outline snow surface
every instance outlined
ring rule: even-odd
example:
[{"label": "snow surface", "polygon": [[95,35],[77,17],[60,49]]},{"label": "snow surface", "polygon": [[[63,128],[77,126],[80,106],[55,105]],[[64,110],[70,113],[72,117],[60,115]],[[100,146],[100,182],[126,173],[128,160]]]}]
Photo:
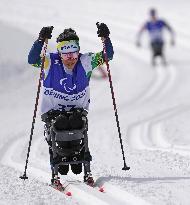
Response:
[{"label": "snow surface", "polygon": [[[1,118],[0,129],[0,171],[1,175],[0,186],[0,204],[40,204],[89,205],[100,204],[121,205],[125,204],[140,205],[148,204],[161,205],[190,205],[190,139],[189,135],[190,107],[190,83],[189,79],[190,71],[189,67],[190,63],[189,53],[190,49],[189,39],[190,35],[189,20],[190,16],[189,12],[190,2],[186,0],[177,1],[169,0],[132,0],[106,0],[102,1],[82,0],[71,2],[63,0],[52,1],[48,0],[8,0],[0,0],[0,96],[0,114]],[[49,45],[50,50],[54,49],[56,36],[67,27],[75,28],[80,37],[81,52],[96,51],[102,50],[102,44],[96,33],[96,21],[107,23],[110,29],[115,54],[110,66],[118,110],[127,165],[132,168],[128,171],[122,171],[123,164],[117,129],[114,114],[108,80],[99,80],[94,77],[91,82],[91,103],[89,117],[89,144],[93,158],[92,167],[92,172],[99,184],[105,187],[106,193],[100,193],[93,189],[82,184],[82,174],[77,176],[71,173],[66,177],[61,177],[62,181],[68,180],[70,184],[67,189],[73,192],[72,198],[53,190],[48,185],[51,175],[49,164],[48,148],[43,136],[43,125],[38,115],[35,127],[27,173],[29,179],[24,182],[18,178],[23,174],[31,126],[39,75],[39,70],[27,64],[27,57],[29,49],[36,38],[42,26],[54,25],[53,37]],[[161,17],[163,16],[174,28],[176,32],[176,46],[172,49],[169,44],[169,36],[166,32],[166,52],[169,63],[167,67],[158,66],[153,69],[150,64],[150,54],[147,35],[143,35],[143,45],[141,49],[135,48],[135,39],[137,31],[148,16],[147,12],[150,7],[156,7]],[[95,75],[100,74],[96,70]]]}]

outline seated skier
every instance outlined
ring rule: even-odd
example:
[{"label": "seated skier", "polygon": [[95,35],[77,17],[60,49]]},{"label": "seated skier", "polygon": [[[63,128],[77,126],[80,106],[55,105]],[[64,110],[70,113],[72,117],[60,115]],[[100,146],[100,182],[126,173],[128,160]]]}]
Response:
[{"label": "seated skier", "polygon": [[[105,61],[104,51],[93,53],[89,52],[84,54],[80,53],[79,38],[74,30],[70,28],[63,31],[57,38],[57,51],[53,53],[47,53],[45,57],[43,79],[42,99],[41,108],[42,120],[46,123],[45,126],[48,132],[49,131],[50,123],[48,116],[52,111],[61,113],[69,111],[73,111],[72,115],[68,117],[63,115],[56,123],[57,128],[66,130],[69,129],[80,129],[83,124],[82,120],[84,115],[87,116],[90,100],[90,89],[89,84],[92,71],[97,67],[103,65]],[[43,27],[40,32],[38,38],[34,43],[28,55],[28,63],[36,67],[40,67],[42,63],[41,53],[46,39],[51,39],[53,27]],[[114,54],[112,44],[109,36],[110,32],[106,24],[100,23],[98,29],[97,34],[105,43],[105,47],[108,59],[108,60],[112,60]],[[89,164],[89,172],[85,173],[84,181],[93,180],[90,170],[90,166],[91,156],[89,150],[86,154]],[[71,170],[76,174],[82,173],[82,166],[74,164],[75,165],[71,165]],[[63,165],[59,167],[59,173],[65,175],[69,172],[69,165]],[[52,167],[53,156],[52,153],[52,142],[47,137],[47,141],[49,146],[50,161]],[[63,144],[63,147],[73,146],[77,146],[77,144],[71,142]],[[83,110],[80,112],[77,110]]]},{"label": "seated skier", "polygon": [[[90,162],[92,158],[89,151],[88,144],[88,139],[87,130],[88,128],[87,111],[81,108],[73,108],[69,111],[65,111],[51,110],[44,114],[42,114],[42,119],[45,123],[45,134],[47,142],[49,146],[50,159],[50,163],[52,168],[52,181],[54,181],[55,176],[58,172],[62,175],[67,175],[69,168],[69,163],[74,174],[80,174],[82,171],[82,164],[84,164],[84,181],[88,183],[94,179],[90,175]],[[55,165],[59,165],[57,171]],[[57,142],[53,141],[53,137]]]}]

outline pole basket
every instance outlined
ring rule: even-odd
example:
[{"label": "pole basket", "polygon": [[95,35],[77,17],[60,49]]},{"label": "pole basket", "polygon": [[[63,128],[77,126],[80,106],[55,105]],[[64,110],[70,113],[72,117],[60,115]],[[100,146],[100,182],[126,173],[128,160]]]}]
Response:
[{"label": "pole basket", "polygon": [[22,175],[24,176],[20,176],[20,180],[21,179],[25,180],[29,178],[25,175],[27,174]]}]

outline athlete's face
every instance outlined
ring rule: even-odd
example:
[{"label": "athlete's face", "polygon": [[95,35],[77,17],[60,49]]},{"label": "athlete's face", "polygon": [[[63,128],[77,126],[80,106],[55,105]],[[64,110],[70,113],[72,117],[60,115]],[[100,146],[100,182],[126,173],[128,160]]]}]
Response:
[{"label": "athlete's face", "polygon": [[151,15],[151,19],[152,21],[156,21],[157,19],[156,15]]},{"label": "athlete's face", "polygon": [[72,70],[77,62],[78,60],[79,52],[77,51],[78,52],[67,53],[63,54],[65,53],[61,53],[61,56],[62,62],[67,68]]},{"label": "athlete's face", "polygon": [[156,21],[157,19],[157,14],[155,10],[151,11],[150,12],[150,17],[152,21]]}]

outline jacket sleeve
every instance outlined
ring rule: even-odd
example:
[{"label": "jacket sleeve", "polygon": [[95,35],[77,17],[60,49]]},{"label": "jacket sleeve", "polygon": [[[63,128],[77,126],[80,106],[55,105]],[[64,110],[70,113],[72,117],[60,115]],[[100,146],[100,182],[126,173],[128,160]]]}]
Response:
[{"label": "jacket sleeve", "polygon": [[43,45],[43,42],[36,40],[38,41],[35,41],[29,53],[28,58],[28,63],[31,64],[36,67],[40,67],[41,63],[41,58],[40,56]]},{"label": "jacket sleeve", "polygon": [[169,31],[172,35],[174,38],[174,31],[172,27],[168,24],[169,23],[163,20],[162,21],[164,25]]},{"label": "jacket sleeve", "polygon": [[[105,58],[104,53],[102,50],[101,52],[93,53],[89,53],[83,54],[80,58],[82,64],[85,70],[87,76],[89,79],[91,75],[93,70],[94,69],[104,64],[106,59]],[[105,47],[108,60],[109,61],[113,59],[114,52],[112,44],[110,38],[106,38],[108,39],[105,39]]]},{"label": "jacket sleeve", "polygon": [[[114,53],[112,43],[110,39],[111,38],[106,38],[105,41],[105,47],[107,55],[107,57],[109,61],[113,59],[113,57]],[[103,56],[104,60],[105,63],[105,56]]]},{"label": "jacket sleeve", "polygon": [[140,43],[142,34],[145,30],[148,30],[148,24],[150,23],[146,22],[141,26],[141,27],[137,34],[136,41]]}]

